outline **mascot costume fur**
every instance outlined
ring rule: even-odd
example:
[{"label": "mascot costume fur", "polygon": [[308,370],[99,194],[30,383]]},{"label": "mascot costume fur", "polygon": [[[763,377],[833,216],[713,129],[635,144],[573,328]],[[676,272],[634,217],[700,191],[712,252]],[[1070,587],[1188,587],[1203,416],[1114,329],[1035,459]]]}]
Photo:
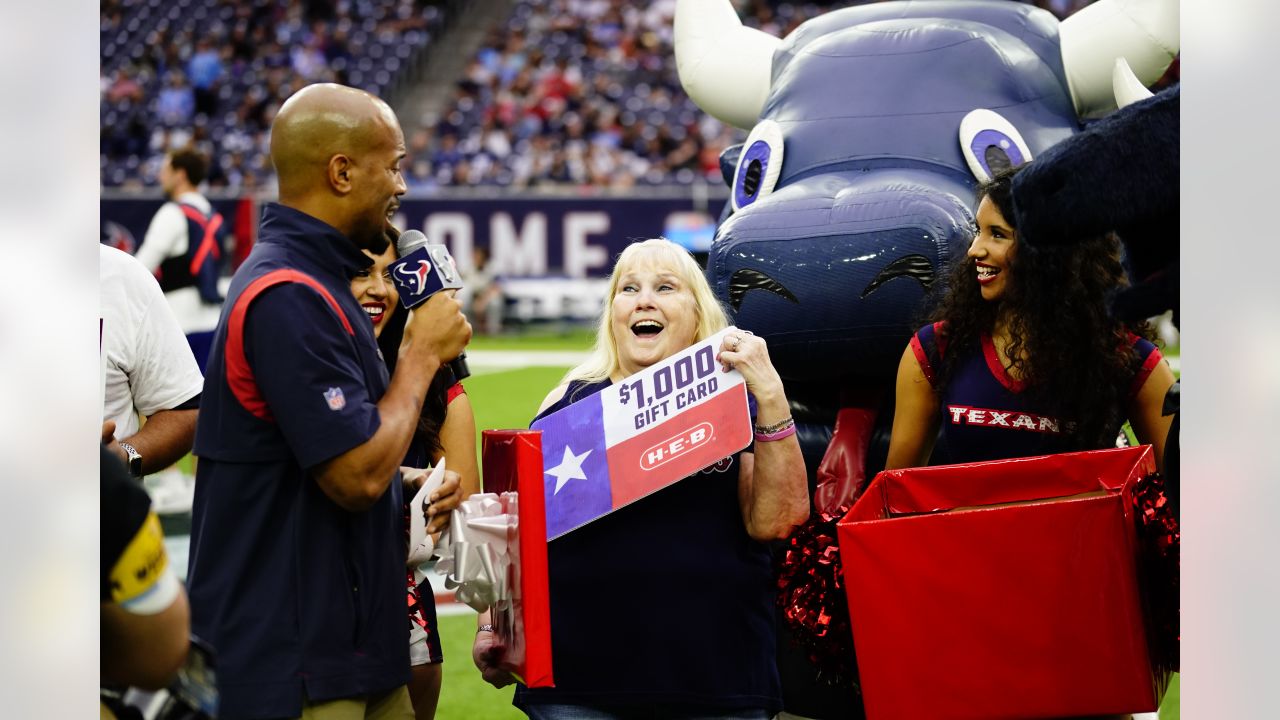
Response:
[{"label": "mascot costume fur", "polygon": [[831,570],[836,521],[883,463],[892,415],[892,392],[898,360],[914,328],[926,293],[950,260],[970,243],[976,184],[1003,168],[1027,162],[1082,131],[1086,124],[1146,95],[1179,52],[1177,0],[1100,0],[1062,22],[1035,6],[1003,0],[901,0],[843,8],[809,20],[783,40],[742,25],[729,0],[678,0],[675,18],[675,52],[681,84],[703,111],[750,132],[745,144],[728,149],[720,160],[732,192],[707,260],[710,285],[734,313],[735,324],[765,338],[793,405],[808,468],[818,468],[810,483],[815,512],[790,541],[780,571],[779,659],[787,711],[809,717],[853,717],[860,708],[841,578]]}]

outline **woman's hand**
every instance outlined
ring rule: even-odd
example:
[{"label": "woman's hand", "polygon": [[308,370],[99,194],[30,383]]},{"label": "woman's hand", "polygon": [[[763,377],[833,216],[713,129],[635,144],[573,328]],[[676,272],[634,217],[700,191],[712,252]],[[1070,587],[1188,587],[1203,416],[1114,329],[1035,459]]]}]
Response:
[{"label": "woman's hand", "polygon": [[425,511],[427,523],[426,532],[434,536],[445,529],[449,524],[452,511],[459,506],[463,498],[460,474],[446,469],[444,479],[440,486],[429,495]]},{"label": "woman's hand", "polygon": [[[445,469],[443,482],[427,498],[427,504],[423,511],[426,522],[426,533],[438,539],[438,534],[449,524],[452,511],[459,506],[463,498],[461,483],[461,476],[456,472]],[[431,472],[431,468],[425,469],[402,466],[401,471],[405,495],[411,499],[417,493]]]},{"label": "woman's hand", "polygon": [[782,398],[785,405],[785,396],[782,382],[769,357],[766,342],[749,331],[738,329],[727,334],[722,343],[717,359],[722,365],[725,371],[735,368],[743,375],[749,392],[756,398],[757,403],[773,401]]},{"label": "woman's hand", "polygon": [[483,680],[496,688],[501,688],[512,683],[514,680],[508,671],[501,669],[499,665],[505,649],[494,632],[489,630],[479,630],[474,638],[472,654],[474,663],[481,672]]},{"label": "woman's hand", "polygon": [[[806,468],[795,433],[778,437],[761,436],[757,430],[754,452],[740,454],[739,479],[739,502],[745,527],[750,537],[761,542],[784,539],[809,516],[809,501]],[[781,380],[769,357],[765,341],[746,330],[734,329],[725,335],[718,358],[727,371],[731,367],[740,371],[757,403],[755,423],[757,427],[784,424],[791,418],[790,409]]]}]

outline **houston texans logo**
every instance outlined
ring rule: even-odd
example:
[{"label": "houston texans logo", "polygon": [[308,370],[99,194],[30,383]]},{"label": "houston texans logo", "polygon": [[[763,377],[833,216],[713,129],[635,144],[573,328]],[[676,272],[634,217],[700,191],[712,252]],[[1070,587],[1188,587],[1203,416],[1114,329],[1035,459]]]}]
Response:
[{"label": "houston texans logo", "polygon": [[422,293],[426,287],[426,278],[431,269],[431,264],[425,260],[419,259],[417,270],[412,270],[405,266],[401,266],[396,269],[396,272],[406,279],[406,284],[411,280],[414,285],[414,295]]}]

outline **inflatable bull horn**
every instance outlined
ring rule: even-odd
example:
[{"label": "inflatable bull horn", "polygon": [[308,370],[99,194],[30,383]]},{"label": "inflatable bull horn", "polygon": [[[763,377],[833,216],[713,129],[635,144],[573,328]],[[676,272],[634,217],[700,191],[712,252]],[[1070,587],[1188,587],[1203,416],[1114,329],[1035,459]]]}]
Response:
[{"label": "inflatable bull horn", "polygon": [[1117,108],[1117,100],[1112,93],[1112,77],[1115,59],[1123,58],[1143,87],[1150,86],[1162,76],[1179,50],[1179,14],[1177,0],[1101,0],[1071,15],[1060,24],[1061,53],[1073,101],[1080,118],[1100,117]]},{"label": "inflatable bull horn", "polygon": [[703,111],[738,128],[750,129],[754,124],[768,96],[773,52],[781,42],[779,38],[743,25],[729,1],[696,0],[678,2],[674,18],[677,71],[686,92]]},{"label": "inflatable bull horn", "polygon": [[[1059,26],[1062,59],[1073,104],[1080,118],[1100,117],[1121,105],[1113,94],[1112,75],[1114,60],[1123,57],[1143,87],[1157,82],[1179,51],[1179,15],[1176,0],[1101,0],[1068,17]],[[729,0],[679,0],[674,18],[675,50],[678,72],[685,91],[704,112],[739,128],[752,129],[767,99],[772,81],[772,56],[780,40],[742,24]]]},{"label": "inflatable bull horn", "polygon": [[1116,58],[1112,78],[1113,90],[1117,105],[1122,108],[1134,103],[1154,96],[1152,92],[1142,84],[1124,58]]}]

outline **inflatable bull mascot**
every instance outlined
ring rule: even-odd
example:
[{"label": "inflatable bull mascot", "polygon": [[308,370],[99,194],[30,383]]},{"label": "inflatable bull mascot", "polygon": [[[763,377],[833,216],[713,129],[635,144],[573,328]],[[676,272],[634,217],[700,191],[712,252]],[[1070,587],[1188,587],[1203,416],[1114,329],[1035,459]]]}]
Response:
[{"label": "inflatable bull mascot", "polygon": [[[972,234],[975,185],[1003,167],[1021,164],[1082,129],[1083,123],[1147,94],[1178,53],[1177,0],[1100,0],[1062,22],[1032,5],[1002,0],[932,0],[884,2],[840,9],[807,21],[783,40],[742,25],[729,0],[679,0],[675,17],[675,52],[680,79],[688,95],[707,113],[750,132],[745,144],[727,150],[721,160],[732,193],[708,257],[707,274],[716,293],[733,311],[735,324],[765,338],[794,407],[809,468],[818,468],[812,486],[815,513],[801,533],[821,534],[853,500],[865,481],[884,465],[896,364],[918,320],[925,295],[952,257],[966,249]],[[847,611],[824,592],[839,585],[839,577],[788,576],[784,563],[782,613],[798,631],[797,617],[808,618],[808,651],[795,656],[795,644],[782,637],[779,646],[787,710],[812,717],[849,716],[858,699],[852,689],[821,687],[803,658],[823,664],[816,646],[849,631],[830,616]],[[810,593],[803,602],[790,593],[801,585]],[[852,674],[822,666],[827,677]]]}]

